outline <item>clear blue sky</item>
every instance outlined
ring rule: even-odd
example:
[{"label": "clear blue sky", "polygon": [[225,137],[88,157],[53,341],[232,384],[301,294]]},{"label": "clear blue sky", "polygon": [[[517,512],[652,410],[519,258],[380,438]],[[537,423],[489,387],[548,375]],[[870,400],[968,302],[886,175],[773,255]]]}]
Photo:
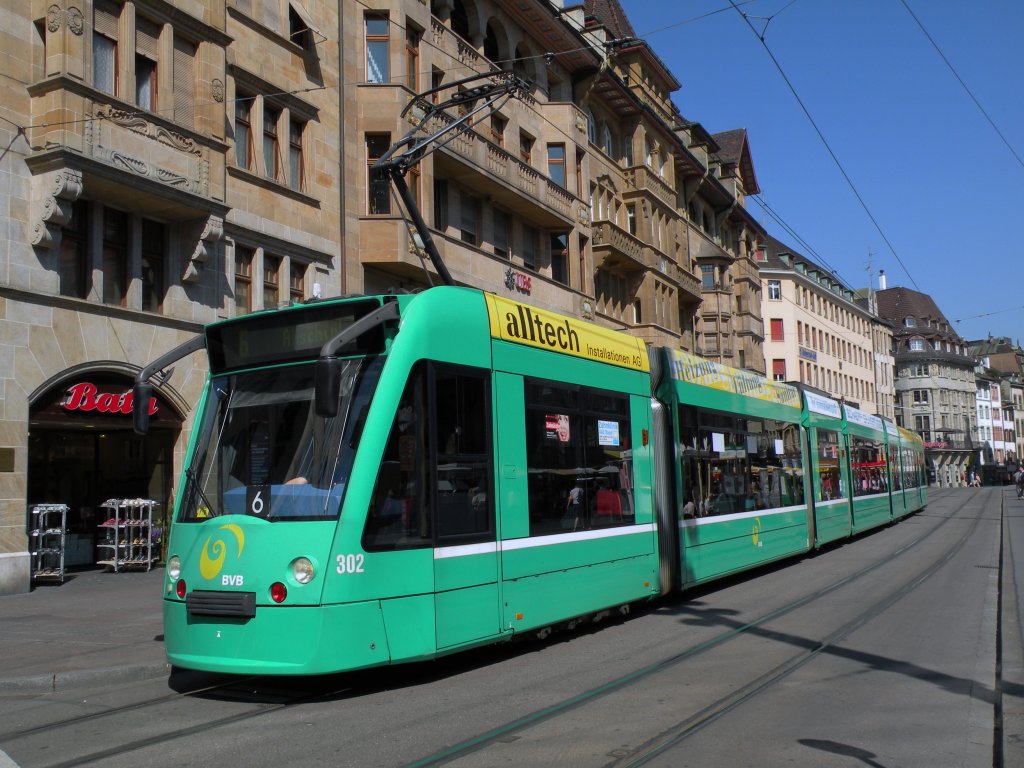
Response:
[{"label": "clear blue sky", "polygon": [[[1024,341],[1024,199],[1024,54],[1024,2],[1017,0],[798,0],[735,0],[758,34],[726,0],[621,0],[636,33],[645,39],[682,84],[673,97],[682,114],[713,133],[746,127],[762,199],[813,251],[806,248],[752,200],[747,207],[772,235],[835,271],[848,286],[866,287],[869,251],[873,276],[884,268],[889,287],[905,286],[931,295],[959,334],[969,340],[997,334]],[[757,37],[764,29],[764,40],[878,224],[876,228]],[[998,134],[943,60],[944,55],[997,128]],[[942,53],[928,39],[914,15]]]}]

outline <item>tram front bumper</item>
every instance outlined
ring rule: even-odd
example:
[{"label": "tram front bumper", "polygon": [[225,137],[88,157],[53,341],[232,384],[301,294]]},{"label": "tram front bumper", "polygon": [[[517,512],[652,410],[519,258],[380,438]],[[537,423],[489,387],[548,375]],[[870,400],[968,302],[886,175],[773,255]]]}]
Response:
[{"label": "tram front bumper", "polygon": [[184,669],[237,674],[294,675],[323,674],[364,668],[389,663],[390,655],[379,602],[375,601],[323,606],[257,606],[253,619],[188,614],[184,601],[165,599],[163,605],[166,655],[170,664]]}]

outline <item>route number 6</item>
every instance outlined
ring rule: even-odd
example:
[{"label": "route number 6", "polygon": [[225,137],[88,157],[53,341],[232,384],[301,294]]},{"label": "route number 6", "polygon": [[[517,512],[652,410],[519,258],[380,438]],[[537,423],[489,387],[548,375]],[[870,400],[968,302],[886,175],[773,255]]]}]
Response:
[{"label": "route number 6", "polygon": [[339,554],[336,558],[337,566],[335,571],[339,574],[351,574],[364,572],[364,554]]}]

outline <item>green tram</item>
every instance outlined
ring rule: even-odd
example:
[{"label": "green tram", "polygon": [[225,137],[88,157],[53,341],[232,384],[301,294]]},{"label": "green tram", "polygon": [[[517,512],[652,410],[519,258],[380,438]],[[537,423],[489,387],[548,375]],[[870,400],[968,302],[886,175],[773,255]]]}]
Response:
[{"label": "green tram", "polygon": [[[167,656],[175,667],[231,673],[318,674],[427,659],[528,633],[545,635],[552,627],[801,553],[923,507],[923,445],[912,435],[813,400],[808,392],[674,350],[647,347],[634,337],[478,290],[442,285],[415,295],[355,297],[316,301],[220,322],[141,371],[134,392],[136,430],[146,431],[152,375],[190,352],[207,351],[210,375],[196,414],[171,525],[163,602]],[[864,470],[887,481],[856,491]]]}]

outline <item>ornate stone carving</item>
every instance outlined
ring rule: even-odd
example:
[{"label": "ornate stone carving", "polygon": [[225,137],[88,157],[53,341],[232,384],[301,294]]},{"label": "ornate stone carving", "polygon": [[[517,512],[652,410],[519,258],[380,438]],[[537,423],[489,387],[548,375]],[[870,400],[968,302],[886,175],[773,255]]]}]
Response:
[{"label": "ornate stone carving", "polygon": [[84,19],[82,11],[76,7],[70,6],[66,13],[66,17],[70,31],[77,36],[81,36],[84,29]]},{"label": "ornate stone carving", "polygon": [[45,250],[58,247],[61,239],[61,228],[71,220],[72,212],[72,204],[81,194],[83,187],[81,171],[65,168],[33,180],[33,187],[39,192],[36,198],[35,208],[37,219],[33,222],[31,241],[33,246]]},{"label": "ornate stone carving", "polygon": [[214,78],[211,83],[212,97],[217,104],[223,102],[224,96],[224,82],[218,78]]},{"label": "ornate stone carving", "polygon": [[47,28],[49,32],[56,33],[62,25],[63,21],[63,12],[59,5],[55,4],[51,4],[47,10]]},{"label": "ornate stone carving", "polygon": [[117,125],[171,147],[176,150],[199,156],[202,151],[194,140],[182,134],[153,123],[136,113],[124,111],[113,107],[101,106],[96,110],[96,116],[109,121]]},{"label": "ornate stone carving", "polygon": [[84,30],[84,18],[82,12],[79,8],[72,6],[66,11],[62,10],[60,6],[54,3],[47,8],[46,23],[47,21],[47,30],[51,33],[55,33],[59,31],[62,25],[66,22],[70,31],[77,36],[81,36]]},{"label": "ornate stone carving", "polygon": [[197,239],[196,246],[185,269],[182,278],[183,282],[196,283],[202,275],[203,266],[223,238],[224,230],[224,220],[221,216],[212,215],[207,218]]}]

